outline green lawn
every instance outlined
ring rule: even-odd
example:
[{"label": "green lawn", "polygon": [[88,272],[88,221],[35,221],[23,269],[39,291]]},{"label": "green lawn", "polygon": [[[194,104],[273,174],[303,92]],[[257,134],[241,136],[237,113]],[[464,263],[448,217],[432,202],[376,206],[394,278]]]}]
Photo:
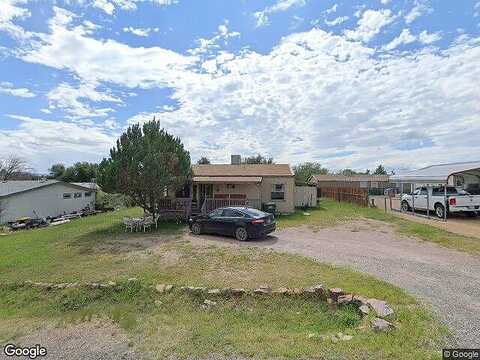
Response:
[{"label": "green lawn", "polygon": [[363,218],[383,221],[394,225],[397,232],[407,236],[414,236],[422,240],[436,243],[442,246],[480,255],[480,239],[459,235],[428,225],[410,221],[374,208],[364,208],[356,205],[343,202],[338,202],[327,199],[322,199],[319,207],[305,211],[311,215],[309,216],[303,215],[304,211],[298,211],[293,215],[278,217],[279,228],[306,225],[316,227],[329,227],[344,222]]},{"label": "green lawn", "polygon": [[[0,286],[0,344],[46,324],[67,324],[94,318],[111,319],[126,330],[135,348],[141,351],[154,353],[159,360],[170,354],[202,356],[213,353],[266,357],[344,359],[383,359],[387,358],[438,359],[447,332],[421,304],[398,288],[367,275],[319,263],[301,256],[287,255],[255,248],[201,246],[183,239],[184,226],[172,224],[162,224],[156,233],[125,233],[121,224],[123,216],[139,214],[139,209],[130,209],[73,221],[63,226],[22,232],[0,237],[0,284],[27,280],[51,282],[94,281],[109,281],[124,282],[133,276],[141,280],[120,291],[74,289],[50,292],[6,285]],[[396,312],[398,329],[390,333],[376,334],[362,323],[360,317],[351,308],[331,309],[319,301],[287,298],[248,298],[243,300],[225,299],[209,311],[199,310],[203,299],[176,292],[165,295],[157,294],[147,287],[155,283],[216,287],[230,286],[251,288],[261,285],[301,287],[322,283],[328,286],[341,287],[351,292],[387,300]],[[329,213],[346,212],[331,206],[313,211],[311,216],[296,215],[280,219],[281,226],[291,226],[303,219],[308,220],[334,218]],[[353,340],[335,343],[307,337],[309,334],[330,335],[340,332],[353,335]]]}]

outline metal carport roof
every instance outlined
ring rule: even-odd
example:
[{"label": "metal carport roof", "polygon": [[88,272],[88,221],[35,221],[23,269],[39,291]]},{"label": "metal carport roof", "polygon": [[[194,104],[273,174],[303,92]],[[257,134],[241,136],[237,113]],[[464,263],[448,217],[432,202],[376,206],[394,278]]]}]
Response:
[{"label": "metal carport roof", "polygon": [[447,184],[450,176],[458,174],[472,174],[480,177],[480,161],[475,161],[473,162],[467,162],[444,164],[434,165],[423,168],[398,175],[392,175],[390,178],[391,182],[398,183],[428,183]]}]

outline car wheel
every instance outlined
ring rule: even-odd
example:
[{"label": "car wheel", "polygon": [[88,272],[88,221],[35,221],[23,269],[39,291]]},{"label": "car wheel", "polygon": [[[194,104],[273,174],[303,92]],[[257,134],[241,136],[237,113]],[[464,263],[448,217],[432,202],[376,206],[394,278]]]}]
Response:
[{"label": "car wheel", "polygon": [[401,207],[402,211],[406,212],[409,211],[410,211],[410,207],[407,201],[403,200],[405,201],[402,201]]},{"label": "car wheel", "polygon": [[438,218],[443,219],[445,214],[445,210],[443,205],[439,204],[435,205],[435,214],[436,214]]},{"label": "car wheel", "polygon": [[473,218],[477,216],[477,213],[475,212],[467,212],[467,216]]},{"label": "car wheel", "polygon": [[236,239],[240,241],[245,241],[248,239],[248,235],[247,231],[244,227],[240,227],[236,229],[235,234]]},{"label": "car wheel", "polygon": [[201,225],[198,223],[194,223],[193,225],[192,223],[191,230],[194,235],[200,235],[202,231]]}]

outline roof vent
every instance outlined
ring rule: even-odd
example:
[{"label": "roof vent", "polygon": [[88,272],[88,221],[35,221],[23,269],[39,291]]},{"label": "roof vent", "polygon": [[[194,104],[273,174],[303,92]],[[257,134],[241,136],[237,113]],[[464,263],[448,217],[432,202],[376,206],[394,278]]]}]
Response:
[{"label": "roof vent", "polygon": [[240,165],[241,163],[241,156],[239,155],[231,155],[231,164],[234,165]]}]

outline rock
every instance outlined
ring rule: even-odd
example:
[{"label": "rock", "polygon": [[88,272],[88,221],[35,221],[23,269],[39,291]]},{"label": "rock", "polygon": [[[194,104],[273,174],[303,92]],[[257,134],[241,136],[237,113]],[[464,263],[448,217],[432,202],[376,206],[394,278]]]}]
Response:
[{"label": "rock", "polygon": [[130,278],[126,281],[131,282],[136,282],[139,280],[137,278],[133,277],[134,278]]},{"label": "rock", "polygon": [[260,294],[267,295],[271,293],[271,290],[270,289],[260,288],[262,287],[255,289],[253,290],[254,294]]},{"label": "rock", "polygon": [[172,290],[174,286],[170,284],[168,285],[166,285],[165,288],[165,292],[169,292],[172,291]]},{"label": "rock", "polygon": [[154,306],[158,306],[157,307],[162,305],[163,304],[162,301],[158,300],[155,300],[154,304],[156,305]]},{"label": "rock", "polygon": [[167,285],[163,284],[158,284],[156,285],[155,286],[155,291],[156,289],[158,293],[162,294],[166,291]]},{"label": "rock", "polygon": [[212,295],[220,295],[222,291],[219,289],[210,289],[212,290],[208,290],[207,293],[207,294]]},{"label": "rock", "polygon": [[388,305],[385,301],[374,299],[367,299],[367,304],[374,310],[378,317],[382,317],[381,318],[389,316],[394,314],[394,312]]},{"label": "rock", "polygon": [[278,295],[282,295],[287,294],[289,290],[287,288],[283,287],[276,289],[272,291],[272,293]]},{"label": "rock", "polygon": [[339,340],[344,341],[348,341],[352,339],[354,337],[350,335],[346,335],[340,332],[336,335]]},{"label": "rock", "polygon": [[209,300],[210,299],[205,299],[204,302],[205,305],[209,306],[213,306],[217,305],[217,302]]},{"label": "rock", "polygon": [[241,288],[232,288],[234,289],[230,289],[230,293],[235,296],[241,296],[246,294],[248,292],[245,289]]},{"label": "rock", "polygon": [[312,295],[316,294],[316,291],[314,287],[310,287],[303,289],[303,291],[305,294]]},{"label": "rock", "polygon": [[369,306],[365,305],[361,305],[359,308],[359,310],[362,314],[367,315],[369,314],[370,310]]},{"label": "rock", "polygon": [[341,305],[347,305],[353,302],[353,296],[352,294],[348,294],[346,295],[342,295],[338,296],[337,301],[338,304]]},{"label": "rock", "polygon": [[110,281],[106,284],[110,287],[112,287],[116,286],[116,283],[112,281]]},{"label": "rock", "polygon": [[367,305],[368,306],[367,300],[366,298],[359,295],[354,295],[353,300],[353,302],[359,306],[363,305]]},{"label": "rock", "polygon": [[335,301],[337,301],[339,296],[345,295],[345,292],[340,288],[332,288],[328,290],[328,293],[329,297]]},{"label": "rock", "polygon": [[389,322],[383,319],[379,318],[375,318],[375,319],[371,321],[372,326],[374,331],[379,332],[387,331],[393,328],[395,326]]},{"label": "rock", "polygon": [[326,292],[323,284],[318,284],[313,286],[310,288],[314,289],[317,294],[325,294],[325,292]]}]

